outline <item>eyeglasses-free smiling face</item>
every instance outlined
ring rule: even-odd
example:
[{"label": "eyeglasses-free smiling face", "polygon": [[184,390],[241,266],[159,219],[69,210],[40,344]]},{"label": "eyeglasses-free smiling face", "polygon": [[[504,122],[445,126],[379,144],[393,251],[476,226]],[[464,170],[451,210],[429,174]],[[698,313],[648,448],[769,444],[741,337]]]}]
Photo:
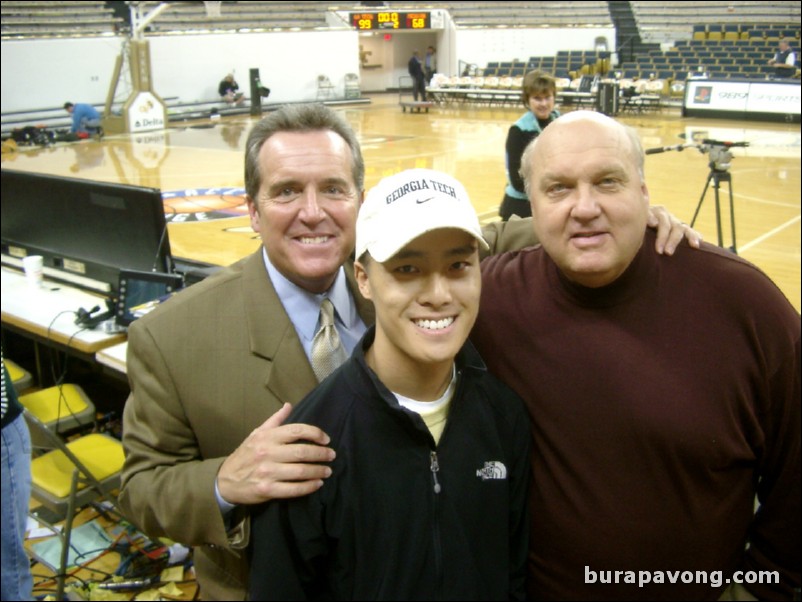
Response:
[{"label": "eyeglasses-free smiling face", "polygon": [[351,149],[339,135],[329,130],[304,132],[278,132],[265,141],[259,153],[260,171],[264,176],[256,199],[247,198],[252,227],[260,236],[271,262],[289,280],[309,292],[323,292],[331,286],[338,270],[352,253],[355,242],[355,222],[361,195],[353,180]]},{"label": "eyeglasses-free smiling face", "polygon": [[623,126],[606,117],[575,118],[572,113],[552,123],[537,140],[528,158],[530,171],[529,193],[533,214],[533,224],[540,241],[550,256],[569,279],[585,286],[596,287],[607,285],[620,276],[629,265],[642,244],[648,216],[649,194],[643,179],[638,155],[639,151]]},{"label": "eyeglasses-free smiling face", "polygon": [[376,312],[376,335],[373,347],[375,354],[384,365],[392,365],[394,371],[415,374],[421,364],[441,369],[446,366],[450,369],[453,360],[468,336],[477,316],[481,289],[481,280],[477,241],[473,236],[461,230],[448,228],[434,230],[417,237],[383,264],[369,258],[366,265],[356,262],[355,271],[360,290],[365,297],[373,301]]},{"label": "eyeglasses-free smiling face", "polygon": [[529,107],[533,114],[540,120],[545,120],[549,118],[555,106],[555,98],[553,94],[542,93],[529,96]]}]

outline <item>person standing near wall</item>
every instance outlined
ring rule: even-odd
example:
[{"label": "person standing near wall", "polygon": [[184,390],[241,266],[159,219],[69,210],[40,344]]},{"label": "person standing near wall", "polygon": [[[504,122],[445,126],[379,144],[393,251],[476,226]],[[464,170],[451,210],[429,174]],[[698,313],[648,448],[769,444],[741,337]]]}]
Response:
[{"label": "person standing near wall", "polygon": [[425,82],[427,86],[430,85],[433,76],[437,69],[436,61],[437,61],[435,48],[432,46],[428,46],[424,59],[424,68]]},{"label": "person standing near wall", "polygon": [[419,52],[415,50],[408,64],[408,74],[412,77],[413,95],[414,100],[417,102],[419,99],[424,102],[426,101],[426,81],[422,63],[420,57]]}]

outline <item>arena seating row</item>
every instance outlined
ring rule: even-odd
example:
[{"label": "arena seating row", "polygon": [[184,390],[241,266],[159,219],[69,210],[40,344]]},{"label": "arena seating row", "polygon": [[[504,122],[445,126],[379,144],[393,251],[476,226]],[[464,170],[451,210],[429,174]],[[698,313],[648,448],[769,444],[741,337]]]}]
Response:
[{"label": "arena seating row", "polygon": [[[205,6],[200,3],[174,3],[153,22],[151,30],[155,33],[164,33],[180,31],[235,31],[250,30],[254,31],[314,29],[327,27],[326,15],[331,3],[315,1],[294,2],[280,1],[259,1],[251,0],[246,2],[226,2],[219,15],[209,15]],[[154,6],[160,3],[152,2]]]},{"label": "arena seating row", "polygon": [[514,77],[506,76],[502,77],[490,76],[457,76],[449,77],[442,74],[436,74],[427,90],[428,98],[437,104],[466,104],[492,106],[514,106],[520,104],[520,93],[523,78],[519,76]]},{"label": "arena seating row", "polygon": [[594,67],[602,61],[609,55],[595,50],[560,50],[553,56],[532,56],[526,62],[516,59],[512,61],[488,62],[486,67],[482,71],[481,75],[502,77],[507,76],[515,77],[524,75],[528,72],[534,70],[541,70],[560,78],[571,78],[585,74],[599,72]]},{"label": "arena seating row", "polygon": [[[223,2],[218,14],[202,2],[174,2],[147,27],[151,34],[194,32],[309,30],[329,27],[327,15],[333,8],[330,2],[307,0],[303,2],[246,0]],[[595,0],[570,2],[563,0],[532,3],[506,2],[439,2],[419,3],[420,8],[448,10],[457,27],[598,26],[612,27],[612,23],[607,2]],[[47,37],[81,35],[110,35],[130,28],[127,9],[118,15],[103,2],[68,0],[61,2],[8,1],[2,2],[2,34],[4,38],[23,37]],[[162,3],[154,1],[139,2],[142,13],[146,15]],[[339,10],[355,10],[357,6],[346,5]],[[410,3],[405,9],[414,8],[418,3]]]},{"label": "arena seating row", "polygon": [[[676,41],[668,51],[652,50],[638,57],[633,61],[622,62],[613,68],[621,77],[631,79],[657,79],[671,81],[684,81],[689,74],[704,73],[716,78],[764,78],[774,72],[766,63],[775,53],[778,39],[787,39],[793,48],[798,49],[799,41],[797,37],[799,30],[791,25],[780,26],[769,23],[765,28],[758,24],[741,24],[743,29],[753,37],[745,38],[715,40],[711,38],[683,40]],[[574,79],[582,75],[599,73],[605,74],[612,69],[605,53],[589,50],[562,50],[551,56],[532,56],[526,63],[520,60],[491,62],[478,74],[487,77],[521,76],[534,69],[547,72],[558,78]],[[759,35],[766,31],[789,32],[789,37],[774,38]]]},{"label": "arena seating row", "polygon": [[3,38],[15,37],[87,36],[114,35],[124,25],[124,20],[115,14],[113,9],[107,7],[105,2],[78,0],[43,2],[4,1],[0,5],[0,25]]},{"label": "arena seating row", "polygon": [[689,22],[706,24],[771,22],[773,20],[784,22],[792,21],[794,16],[800,15],[799,3],[791,1],[744,0],[730,0],[726,2],[703,2],[684,0],[663,0],[658,3],[651,0],[632,0],[630,4],[638,19],[642,21],[656,20]]},{"label": "arena seating row", "polygon": [[[444,105],[514,106],[519,108],[522,104],[521,95],[523,77],[467,76],[449,77],[439,74],[433,78],[431,86],[427,88],[428,97],[435,102]],[[670,93],[669,82],[657,79],[634,80],[630,79],[617,80],[621,99],[621,110],[639,112],[658,110],[669,102]],[[556,78],[557,101],[561,106],[592,107],[596,106],[598,89],[603,80],[599,75],[584,75],[573,79],[565,78]]]},{"label": "arena seating row", "polygon": [[[246,2],[226,2],[219,16],[210,16],[203,2],[174,2],[147,27],[150,33],[164,33],[210,31],[313,29],[327,26],[326,15],[331,3],[316,1],[295,2],[250,0]],[[75,35],[107,35],[130,29],[127,6],[122,15],[117,14],[102,1],[68,0],[60,2],[29,2],[5,0],[0,4],[2,19],[2,38],[37,37],[59,37]],[[163,2],[148,1],[138,3],[145,16]]]},{"label": "arena seating row", "polygon": [[[773,69],[766,64],[776,51],[777,42],[761,39],[753,39],[731,43],[692,40],[676,42],[673,48],[665,52],[653,51],[634,62],[621,63],[618,67],[627,77],[642,77],[648,73],[657,73],[659,77],[669,77],[673,79],[682,79],[689,73],[705,72],[712,77],[721,78],[763,78],[773,73]],[[791,40],[791,45],[795,47],[795,40]]]},{"label": "arena seating row", "polygon": [[[800,23],[800,3],[792,1],[759,1],[697,2],[682,0],[664,0],[657,2],[644,0],[630,2],[642,40],[649,42],[664,42],[687,39],[730,39],[753,37],[744,24]],[[689,24],[695,24],[693,28],[689,28]]]},{"label": "arena seating row", "polygon": [[426,4],[433,8],[444,8],[449,11],[457,27],[537,27],[545,25],[563,26],[568,25],[575,26],[612,27],[612,22],[607,1],[558,1],[528,2],[524,3],[499,1],[491,2],[435,2]]},{"label": "arena seating row", "polygon": [[[619,66],[624,71],[636,70],[641,73],[662,72],[667,70],[673,72],[673,79],[680,79],[689,73],[705,72],[712,77],[721,78],[764,78],[774,72],[767,64],[777,49],[777,38],[751,37],[749,39],[729,40],[698,39],[686,41],[677,41],[671,49],[663,53],[654,51],[645,56],[640,57],[636,64],[623,63]],[[798,48],[799,39],[795,37],[799,30],[790,26],[772,28],[772,30],[793,32],[794,37],[785,37],[792,47]],[[747,32],[760,31],[754,25],[744,27]]]},{"label": "arena seating row", "polygon": [[[302,2],[260,1],[250,0],[246,2],[226,2],[219,17],[208,17],[204,6],[194,3],[178,3],[163,13],[152,25],[152,31],[157,32],[196,30],[228,30],[311,29],[328,27],[326,14],[332,7],[330,2],[306,1]],[[433,2],[421,4],[421,8],[436,8],[448,10],[458,27],[472,27],[566,25],[612,26],[606,2],[594,0],[576,2],[558,1],[521,4],[517,2]],[[410,3],[405,9],[415,8],[416,3]],[[352,9],[356,7],[340,6],[340,10]]]},{"label": "arena seating row", "polygon": [[[800,2],[719,2],[667,1],[659,2],[630,2],[643,40],[656,36],[662,41],[689,39],[730,39],[761,36],[771,39],[789,35],[788,30],[769,27],[774,23],[799,23]],[[327,14],[333,7],[329,2],[311,0],[303,2],[247,0],[225,2],[219,16],[210,16],[203,2],[172,3],[149,27],[151,33],[210,31],[313,29],[328,27]],[[420,8],[448,10],[457,27],[613,26],[607,1],[560,1],[530,3],[510,2],[420,2]],[[82,0],[46,1],[2,1],[2,37],[43,37],[81,35],[110,35],[127,28],[127,14],[116,13],[103,2]],[[153,1],[139,3],[145,14],[162,3]],[[744,23],[767,25],[759,33],[745,29]],[[413,2],[404,8],[413,8],[419,4]],[[697,23],[695,32],[688,23]]]},{"label": "arena seating row", "polygon": [[799,39],[799,26],[779,26],[771,24],[760,25],[756,24],[751,25],[731,24],[720,25],[716,24],[698,24],[693,26],[692,39],[696,41],[735,41],[756,39],[761,40],[777,41],[781,39]]}]

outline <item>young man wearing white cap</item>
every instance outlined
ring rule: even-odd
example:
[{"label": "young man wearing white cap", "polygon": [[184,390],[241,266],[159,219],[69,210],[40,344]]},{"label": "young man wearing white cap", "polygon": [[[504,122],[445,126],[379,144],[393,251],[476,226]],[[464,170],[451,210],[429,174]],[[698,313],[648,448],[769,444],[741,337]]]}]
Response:
[{"label": "young man wearing white cap", "polygon": [[305,498],[272,502],[254,513],[250,599],[426,599],[523,599],[527,542],[527,493],[530,440],[527,417],[519,397],[487,372],[483,362],[467,340],[478,311],[481,285],[479,247],[486,247],[474,209],[463,186],[447,174],[415,168],[384,179],[369,194],[357,217],[355,272],[361,293],[375,304],[376,320],[349,360],[297,406],[290,420],[317,425],[328,433],[337,456],[332,465],[333,474],[317,492]]}]

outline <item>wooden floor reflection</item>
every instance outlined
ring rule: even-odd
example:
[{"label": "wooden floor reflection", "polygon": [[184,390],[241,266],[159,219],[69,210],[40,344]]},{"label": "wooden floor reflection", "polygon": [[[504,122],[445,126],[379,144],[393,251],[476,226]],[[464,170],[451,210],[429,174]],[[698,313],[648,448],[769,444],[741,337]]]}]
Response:
[{"label": "wooden floor reflection", "polygon": [[[244,116],[175,125],[164,131],[135,135],[108,136],[102,141],[87,141],[25,150],[1,157],[3,167],[161,188],[164,193],[176,193],[166,202],[172,251],[178,257],[225,265],[247,254],[259,246],[242,205],[244,144],[255,117]],[[738,254],[764,269],[800,311],[800,126],[789,124],[682,118],[677,108],[654,113],[620,116],[620,120],[638,129],[645,148],[672,146],[691,140],[749,141],[750,147],[734,149],[729,183],[722,183],[719,192],[724,246],[730,246],[730,186],[732,190]],[[360,137],[366,162],[366,187],[374,185],[380,178],[406,168],[423,167],[449,172],[464,183],[482,219],[494,219],[504,189],[504,144],[507,130],[522,112],[522,108],[453,106],[432,109],[429,113],[402,113],[395,95],[375,95],[371,104],[340,108]],[[686,222],[700,209],[696,226],[709,242],[718,242],[713,187],[701,198],[710,170],[710,153],[690,148],[646,156],[646,176],[653,203],[664,205]]]}]

